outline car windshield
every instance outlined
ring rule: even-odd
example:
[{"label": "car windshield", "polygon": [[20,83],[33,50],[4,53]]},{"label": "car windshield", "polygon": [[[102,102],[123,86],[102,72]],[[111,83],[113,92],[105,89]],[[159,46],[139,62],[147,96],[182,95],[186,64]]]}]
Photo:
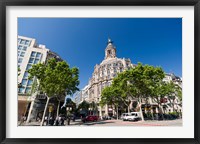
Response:
[{"label": "car windshield", "polygon": [[133,113],[130,115],[134,116],[137,116],[137,113]]}]

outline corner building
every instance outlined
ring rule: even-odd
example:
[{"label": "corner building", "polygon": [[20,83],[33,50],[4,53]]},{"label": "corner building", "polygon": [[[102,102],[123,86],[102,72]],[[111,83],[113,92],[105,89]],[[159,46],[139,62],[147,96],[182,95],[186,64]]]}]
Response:
[{"label": "corner building", "polygon": [[[109,86],[111,85],[113,78],[117,76],[117,74],[133,67],[137,65],[132,64],[130,59],[121,58],[117,58],[116,52],[116,48],[111,40],[112,39],[108,39],[107,46],[105,50],[105,57],[103,61],[98,65],[97,63],[95,67],[94,66],[94,71],[92,75],[92,78],[90,78],[88,86],[88,100],[91,104],[91,102],[99,103],[101,99],[101,93],[104,87]],[[98,112],[93,112],[96,114],[100,116],[108,115],[112,115],[114,114],[114,110],[112,108],[107,105],[102,108],[99,105],[98,108]]]},{"label": "corner building", "polygon": [[[20,69],[18,77],[18,85],[20,85],[18,88],[18,121],[23,114],[27,117],[31,114],[30,120],[31,119],[36,119],[37,115],[44,112],[43,111],[44,107],[46,103],[46,97],[43,96],[38,94],[35,96],[33,96],[35,92],[34,87],[35,83],[36,85],[36,80],[35,76],[33,79],[28,79],[29,74],[28,71],[32,66],[32,65],[40,63],[46,63],[50,58],[54,58],[58,61],[62,61],[62,60],[59,55],[54,52],[51,51],[44,45],[39,44],[38,46],[36,39],[22,36],[18,36],[18,41],[17,45],[18,53],[18,68]],[[49,103],[52,103],[52,106],[56,104],[55,100],[53,100]],[[61,103],[65,103],[63,99]],[[55,108],[56,110],[56,105]]]},{"label": "corner building", "polygon": [[[113,78],[117,76],[117,73],[120,73],[128,69],[133,68],[137,65],[136,64],[132,64],[130,59],[121,58],[117,58],[116,53],[116,48],[113,44],[113,42],[109,39],[108,38],[107,48],[106,46],[105,53],[105,57],[103,61],[98,65],[97,63],[95,67],[94,66],[94,71],[92,75],[87,86],[86,92],[84,92],[88,95],[83,97],[90,103],[94,102],[98,104],[100,104],[99,103],[101,99],[101,93],[103,89],[104,88],[111,85]],[[175,103],[173,106],[170,101],[166,96],[164,102],[162,102],[163,108],[165,113],[176,111],[181,112],[182,110],[182,104],[180,100],[179,100],[177,96],[176,95],[174,99]],[[157,113],[158,111],[158,106],[154,99],[150,98],[142,98],[141,105],[141,106],[143,113],[151,112],[153,113]],[[111,106],[107,105],[103,107],[98,106],[98,110],[97,111],[93,111],[93,114],[99,115],[101,117],[106,115],[110,115],[111,116],[116,114],[115,110]],[[162,81],[168,82],[172,81],[173,83],[178,84],[179,87],[182,88],[182,78],[178,77],[173,74],[167,74],[166,72],[164,80]],[[138,99],[137,98],[133,98],[128,108],[127,109],[128,112],[133,111],[133,108],[135,104],[137,104]],[[147,108],[147,103],[148,103],[151,108]]]}]

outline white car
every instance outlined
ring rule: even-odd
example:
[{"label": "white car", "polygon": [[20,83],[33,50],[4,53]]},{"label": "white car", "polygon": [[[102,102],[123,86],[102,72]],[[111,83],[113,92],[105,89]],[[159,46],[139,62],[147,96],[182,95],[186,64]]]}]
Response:
[{"label": "white car", "polygon": [[128,119],[131,115],[131,113],[123,113],[121,117],[121,118],[123,121],[127,121]]},{"label": "white car", "polygon": [[129,113],[122,113],[120,117],[121,120],[123,120],[124,116]]},{"label": "white car", "polygon": [[126,120],[131,121],[137,121],[141,119],[140,113],[138,112],[131,112],[126,118]]}]

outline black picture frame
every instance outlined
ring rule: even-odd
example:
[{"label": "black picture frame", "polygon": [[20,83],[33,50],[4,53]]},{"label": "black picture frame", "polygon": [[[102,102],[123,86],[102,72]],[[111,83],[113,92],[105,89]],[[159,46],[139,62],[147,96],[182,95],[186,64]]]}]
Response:
[{"label": "black picture frame", "polygon": [[[0,67],[1,71],[0,78],[0,135],[0,142],[8,144],[13,143],[19,144],[28,143],[42,143],[47,144],[56,143],[79,144],[77,143],[87,144],[94,143],[98,144],[102,143],[109,144],[113,143],[134,144],[138,143],[139,144],[154,144],[158,143],[173,144],[200,144],[200,133],[199,135],[200,127],[199,123],[200,119],[200,102],[199,95],[200,89],[198,88],[200,80],[199,74],[200,70],[199,61],[200,63],[200,4],[199,0],[55,0],[57,1],[51,0],[1,0],[0,3],[0,60]],[[6,138],[6,7],[9,6],[64,6],[69,6],[194,6],[195,32],[195,38],[194,40],[195,44],[194,65],[195,69],[194,88],[195,95],[194,96],[194,110],[195,114],[194,121],[195,126],[194,129],[194,138],[131,138],[123,139],[121,138],[117,139],[111,138],[107,139],[103,138],[76,138],[58,139],[54,138],[52,139],[42,138],[30,139],[24,138],[26,139],[20,138],[21,139],[15,138]]]}]

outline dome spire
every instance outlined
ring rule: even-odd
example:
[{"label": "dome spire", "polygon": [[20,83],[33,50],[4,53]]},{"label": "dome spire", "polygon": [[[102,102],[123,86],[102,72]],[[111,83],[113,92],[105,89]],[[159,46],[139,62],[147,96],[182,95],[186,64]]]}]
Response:
[{"label": "dome spire", "polygon": [[108,39],[107,46],[105,50],[105,59],[110,58],[115,58],[116,56],[116,49],[114,45],[113,46],[113,42],[109,37]]},{"label": "dome spire", "polygon": [[112,45],[113,41],[108,37],[108,41],[107,44],[110,44],[111,43]]}]

